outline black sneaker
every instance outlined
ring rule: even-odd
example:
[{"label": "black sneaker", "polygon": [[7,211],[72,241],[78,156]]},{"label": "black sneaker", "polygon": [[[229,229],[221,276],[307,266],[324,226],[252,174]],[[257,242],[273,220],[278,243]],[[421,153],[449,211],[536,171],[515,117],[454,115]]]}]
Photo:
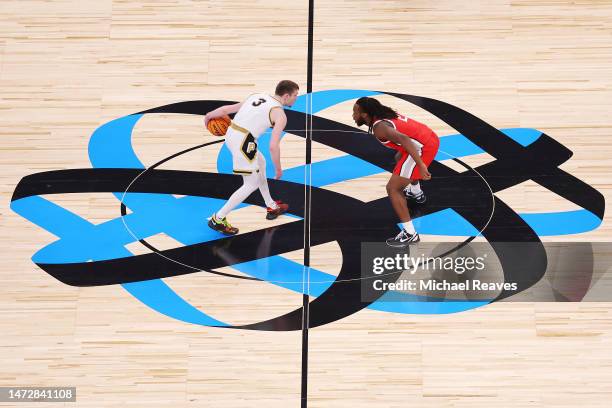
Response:
[{"label": "black sneaker", "polygon": [[425,195],[422,191],[416,195],[408,190],[404,190],[404,194],[407,200],[414,202],[417,204],[421,204],[425,203],[426,199]]},{"label": "black sneaker", "polygon": [[415,234],[410,234],[406,231],[403,228],[400,233],[396,236],[394,238],[390,238],[386,240],[387,245],[398,248],[402,248],[420,241],[419,235],[415,231]]}]

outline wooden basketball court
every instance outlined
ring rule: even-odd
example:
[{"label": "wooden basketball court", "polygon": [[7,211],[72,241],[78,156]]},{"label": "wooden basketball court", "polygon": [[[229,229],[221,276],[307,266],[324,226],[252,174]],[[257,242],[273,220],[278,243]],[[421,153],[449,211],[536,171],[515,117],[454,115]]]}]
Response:
[{"label": "wooden basketball court", "polygon": [[[390,93],[431,98],[470,113],[495,129],[536,129],[511,134],[544,136],[520,144],[526,149],[548,139],[552,154],[519,157],[509,152],[504,160],[516,160],[516,172],[533,165],[541,178],[510,182],[514,169],[496,175],[508,186],[474,202],[485,207],[493,199],[520,215],[541,242],[594,243],[599,283],[609,283],[611,220],[603,202],[612,198],[611,187],[612,3],[599,1],[376,1],[314,2],[312,93],[307,97],[308,1],[24,1],[4,0],[0,6],[0,113],[2,200],[0,387],[77,387],[77,402],[54,402],[44,406],[113,407],[291,407],[295,406],[328,407],[605,407],[612,398],[612,296],[593,292],[597,280],[589,281],[581,299],[566,296],[556,302],[526,297],[522,302],[509,299],[451,313],[447,310],[412,312],[392,303],[348,310],[344,278],[320,308],[315,302],[340,274],[361,272],[346,270],[349,261],[359,266],[359,252],[344,252],[345,238],[358,250],[368,217],[378,216],[384,202],[389,171],[375,171],[334,144],[350,147],[358,132],[351,116],[356,97],[378,90],[374,98],[433,128],[440,137],[461,137],[444,110],[432,111]],[[169,158],[134,184],[130,184],[143,170],[197,145],[221,141],[203,128],[204,101],[239,101],[254,92],[272,92],[280,79],[291,79],[300,84],[300,96],[281,146],[285,182],[269,182],[274,195],[295,197],[295,212],[267,222],[262,206],[246,205],[228,216],[244,237],[253,236],[254,259],[234,250],[238,243],[202,248],[212,239],[205,220],[221,199],[198,197],[191,189],[204,188],[198,174],[219,174],[219,190],[232,180],[219,142]],[[445,160],[432,167],[432,182],[422,184],[433,206],[469,191],[451,182],[436,190],[436,174],[470,172],[455,160]],[[139,256],[162,275],[131,280],[131,264],[112,264],[90,282],[88,273],[107,260]],[[441,223],[422,221],[423,244],[464,241],[471,234],[436,232]],[[468,168],[485,171],[497,158],[491,149],[472,150],[460,159]],[[550,168],[575,177],[575,189],[538,165],[554,158],[552,150],[567,158]],[[47,265],[84,265],[61,276],[85,283],[70,285],[53,276]],[[304,227],[312,233],[308,268],[304,268]],[[397,220],[391,216],[375,227],[394,235]],[[206,273],[198,263],[208,249],[216,257]],[[23,188],[26,176],[61,171]],[[310,215],[302,197],[308,183],[313,184]],[[313,312],[302,329],[304,292]],[[306,137],[312,137],[312,166],[306,166]],[[0,402],[0,406],[39,406],[36,402]],[[475,242],[488,242],[477,225]],[[88,173],[65,173],[72,169],[97,169]],[[320,119],[305,126],[308,112]],[[187,101],[175,109],[155,109]],[[172,265],[185,271],[171,276]],[[108,169],[129,169],[119,176]],[[190,259],[180,248],[193,248]],[[158,257],[150,246],[172,259]]]}]

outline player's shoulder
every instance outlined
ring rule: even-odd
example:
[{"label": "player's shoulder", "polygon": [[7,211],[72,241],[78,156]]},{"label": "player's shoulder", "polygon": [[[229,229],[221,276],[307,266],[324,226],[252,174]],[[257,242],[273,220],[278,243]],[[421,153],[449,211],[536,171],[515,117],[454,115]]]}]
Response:
[{"label": "player's shoulder", "polygon": [[269,98],[272,105],[276,105],[273,107],[282,107],[282,105],[281,101],[276,98],[275,96],[268,94],[265,95]]},{"label": "player's shoulder", "polygon": [[270,107],[269,112],[270,126],[274,126],[277,120],[283,120],[285,124],[286,123],[287,117],[281,104],[279,102],[278,104],[274,104]]},{"label": "player's shoulder", "polygon": [[389,127],[394,129],[396,128],[395,124],[392,119],[382,119],[374,122],[372,126],[373,128],[374,129],[375,129],[380,126]]}]

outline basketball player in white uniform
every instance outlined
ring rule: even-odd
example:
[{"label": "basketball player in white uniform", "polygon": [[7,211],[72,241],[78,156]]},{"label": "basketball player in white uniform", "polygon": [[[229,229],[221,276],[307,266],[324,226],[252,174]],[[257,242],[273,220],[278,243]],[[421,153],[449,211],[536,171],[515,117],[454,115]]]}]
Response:
[{"label": "basketball player in white uniform", "polygon": [[283,110],[283,106],[292,106],[298,95],[299,88],[296,83],[288,80],[284,80],[278,83],[274,95],[259,93],[251,95],[244,101],[240,103],[222,106],[210,112],[205,115],[205,126],[210,119],[236,113],[226,134],[225,143],[232,155],[233,165],[233,173],[243,175],[243,185],[232,194],[224,206],[212,215],[208,223],[209,227],[226,235],[234,235],[238,233],[238,229],[230,225],[227,219],[227,214],[239,205],[255,190],[259,189],[267,207],[267,213],[266,218],[270,220],[287,211],[289,205],[271,199],[266,176],[266,161],[263,155],[258,151],[257,140],[269,127],[273,127],[270,143],[270,151],[275,169],[275,178],[279,179],[282,175],[282,169],[280,161],[280,138],[288,120]]}]

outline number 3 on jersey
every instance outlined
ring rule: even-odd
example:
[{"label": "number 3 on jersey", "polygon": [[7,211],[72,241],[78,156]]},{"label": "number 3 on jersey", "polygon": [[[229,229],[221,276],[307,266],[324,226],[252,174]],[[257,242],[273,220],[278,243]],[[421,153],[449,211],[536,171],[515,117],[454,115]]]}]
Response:
[{"label": "number 3 on jersey", "polygon": [[258,101],[255,101],[251,104],[256,107],[262,104],[263,103],[264,103],[267,101],[263,98],[259,98]]}]

